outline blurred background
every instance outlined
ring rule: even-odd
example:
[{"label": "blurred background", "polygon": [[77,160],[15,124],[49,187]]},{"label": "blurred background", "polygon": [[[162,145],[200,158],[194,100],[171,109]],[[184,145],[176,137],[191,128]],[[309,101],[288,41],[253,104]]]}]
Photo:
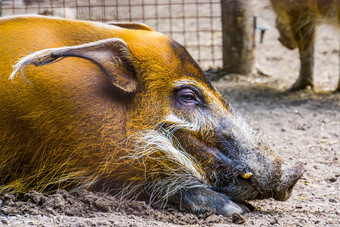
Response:
[{"label": "blurred background", "polygon": [[[0,16],[7,16],[27,14],[36,14],[54,16],[73,19],[89,20],[99,22],[122,21],[126,22],[131,21],[145,23],[153,29],[167,35],[185,46],[193,57],[200,65],[205,70],[219,71],[220,75],[231,74],[238,74],[247,75],[247,79],[252,83],[261,84],[270,84],[280,90],[289,88],[298,76],[300,64],[298,50],[287,50],[278,40],[279,34],[275,27],[275,14],[268,0],[123,0],[0,0]],[[339,73],[339,30],[331,26],[323,25],[317,28],[315,71],[314,76],[316,90],[332,90],[337,82]],[[260,42],[262,32],[264,34],[262,42]]]},{"label": "blurred background", "polygon": [[7,16],[25,14],[32,14],[49,15],[73,19],[89,20],[98,22],[121,21],[128,21],[141,22],[146,24],[156,31],[162,32],[180,43],[186,47],[194,58],[200,63],[203,68],[214,68],[222,66],[222,47],[221,5],[220,0],[4,0],[0,0],[1,4],[1,16]]}]

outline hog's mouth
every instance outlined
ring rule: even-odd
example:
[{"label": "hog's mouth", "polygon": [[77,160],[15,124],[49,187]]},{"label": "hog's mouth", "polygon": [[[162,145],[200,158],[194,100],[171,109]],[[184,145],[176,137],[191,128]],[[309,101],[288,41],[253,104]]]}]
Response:
[{"label": "hog's mouth", "polygon": [[226,195],[232,200],[236,202],[240,202],[242,203],[250,200],[261,199],[272,197],[271,195],[267,195],[263,193],[261,189],[257,186],[252,177],[252,176],[246,180],[244,176],[245,175],[239,174],[235,176],[220,176],[221,180],[216,184],[212,187],[213,190]]},{"label": "hog's mouth", "polygon": [[189,132],[183,133],[178,131],[174,133],[177,139],[186,152],[196,158],[204,170],[211,189],[215,191],[229,196],[233,201],[242,202],[249,200],[272,197],[272,194],[266,195],[258,187],[252,172],[244,165],[237,161],[237,157],[230,157],[223,152],[223,150],[216,146],[208,144],[197,138]]}]

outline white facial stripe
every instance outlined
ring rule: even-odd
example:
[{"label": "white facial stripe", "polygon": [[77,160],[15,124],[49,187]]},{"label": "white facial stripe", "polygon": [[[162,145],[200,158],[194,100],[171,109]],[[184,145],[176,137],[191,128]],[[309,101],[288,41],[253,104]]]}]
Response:
[{"label": "white facial stripe", "polygon": [[166,116],[164,121],[167,125],[167,130],[171,131],[169,132],[174,132],[179,129],[184,129],[193,132],[198,132],[204,135],[210,133],[212,129],[216,128],[216,122],[211,119],[211,116],[207,115],[205,115],[199,111],[197,111],[195,116],[193,118],[192,122],[187,121],[179,117],[172,113]]},{"label": "white facial stripe", "polygon": [[168,198],[176,193],[180,190],[185,189],[201,187],[207,187],[208,183],[204,172],[198,161],[194,159],[194,157],[183,151],[179,145],[171,138],[174,138],[172,134],[168,131],[162,131],[148,130],[135,134],[130,138],[134,144],[135,148],[132,150],[128,150],[128,155],[121,158],[134,163],[140,165],[140,167],[145,169],[145,173],[144,178],[137,178],[124,187],[124,189],[120,194],[123,199],[136,196],[145,189],[151,191],[150,202],[154,200],[160,201],[164,206],[167,202]]},{"label": "white facial stripe", "polygon": [[181,149],[181,148],[172,138],[172,134],[167,131],[161,132],[153,130],[150,130],[134,135],[135,149],[123,158],[126,159],[131,159],[140,162],[145,162],[150,161],[155,166],[150,173],[146,173],[149,177],[153,175],[167,176],[161,180],[166,181],[170,184],[175,181],[183,187],[185,187],[184,182],[189,182],[193,183],[204,182],[206,178],[197,161],[190,155]]},{"label": "white facial stripe", "polygon": [[184,129],[195,132],[199,131],[201,129],[201,125],[196,124],[193,122],[186,121],[180,118],[173,114],[171,114],[165,117],[165,121],[166,123],[170,123],[170,127],[168,130],[172,132],[177,130],[178,129]]},{"label": "white facial stripe", "polygon": [[197,86],[198,84],[197,82],[193,80],[183,79],[182,80],[178,80],[174,82],[174,86],[177,87],[179,87],[185,85],[192,85]]}]

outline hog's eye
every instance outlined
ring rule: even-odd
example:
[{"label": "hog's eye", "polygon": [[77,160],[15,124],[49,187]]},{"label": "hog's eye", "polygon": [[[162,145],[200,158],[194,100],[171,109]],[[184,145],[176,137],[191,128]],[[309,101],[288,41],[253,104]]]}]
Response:
[{"label": "hog's eye", "polygon": [[187,102],[191,101],[195,101],[195,99],[194,95],[190,94],[185,94],[181,96],[181,98],[183,101],[187,101]]},{"label": "hog's eye", "polygon": [[184,88],[179,90],[178,91],[176,95],[177,102],[184,106],[193,106],[202,104],[200,99],[197,95],[192,89],[188,88]]}]

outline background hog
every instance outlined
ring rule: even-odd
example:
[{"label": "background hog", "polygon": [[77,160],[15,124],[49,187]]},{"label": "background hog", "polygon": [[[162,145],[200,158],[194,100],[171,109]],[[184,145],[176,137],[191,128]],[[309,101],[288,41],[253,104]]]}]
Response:
[{"label": "background hog", "polygon": [[[298,48],[300,56],[300,72],[298,80],[294,84],[291,90],[298,90],[303,89],[309,86],[313,87],[314,50],[315,36],[315,27],[321,23],[327,23],[338,27],[340,24],[340,1],[338,0],[270,0],[272,4],[273,8],[277,15],[276,24],[277,29],[279,30],[280,36],[279,41],[285,46],[290,49]],[[339,80],[336,91],[340,91],[340,76]]]}]

